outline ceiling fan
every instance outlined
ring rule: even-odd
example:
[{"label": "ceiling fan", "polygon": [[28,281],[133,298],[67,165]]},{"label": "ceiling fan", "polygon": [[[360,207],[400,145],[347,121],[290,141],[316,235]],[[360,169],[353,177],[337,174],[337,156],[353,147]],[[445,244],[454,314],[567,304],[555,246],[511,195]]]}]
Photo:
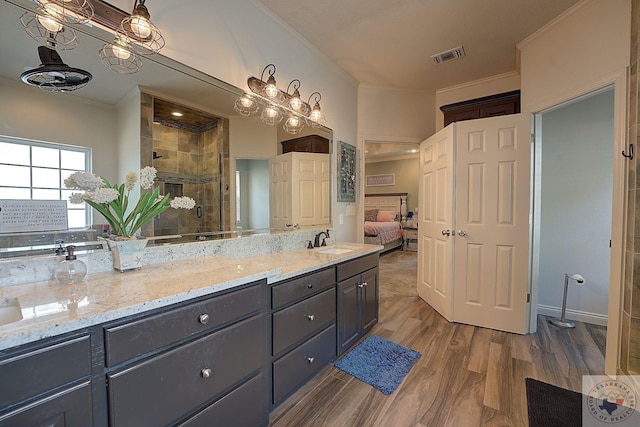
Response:
[{"label": "ceiling fan", "polygon": [[24,83],[49,91],[62,92],[70,92],[81,88],[87,85],[92,79],[92,74],[85,70],[71,67],[63,63],[62,59],[56,51],[45,46],[38,46],[38,51],[41,62],[40,67],[30,69],[22,73],[20,77]]}]

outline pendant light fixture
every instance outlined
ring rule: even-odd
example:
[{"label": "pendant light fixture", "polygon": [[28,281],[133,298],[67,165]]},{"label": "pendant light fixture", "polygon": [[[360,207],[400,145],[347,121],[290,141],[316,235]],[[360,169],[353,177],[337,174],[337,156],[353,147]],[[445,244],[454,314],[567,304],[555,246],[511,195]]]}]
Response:
[{"label": "pendant light fixture", "polygon": [[88,22],[94,17],[94,9],[89,0],[33,0],[38,6],[41,11],[51,16],[59,22],[63,24],[83,24]]},{"label": "pendant light fixture", "polygon": [[256,114],[259,109],[259,104],[254,100],[253,100],[251,95],[245,93],[244,95],[236,100],[234,105],[234,109],[241,115],[245,117],[250,117]]},{"label": "pendant light fixture", "polygon": [[26,12],[20,17],[20,21],[28,35],[41,45],[56,50],[71,50],[78,46],[79,42],[75,31],[71,28],[67,27],[53,15],[49,14],[45,9],[40,8],[35,12]]},{"label": "pendant light fixture", "polygon": [[145,4],[145,0],[136,0],[134,6],[132,14],[121,21],[118,31],[118,36],[122,39],[130,41],[130,46],[135,52],[143,55],[147,55],[160,52],[165,44],[164,38],[158,28],[151,22],[149,12]]},{"label": "pendant light fixture", "polygon": [[104,65],[112,70],[121,74],[132,74],[138,72],[142,66],[142,61],[140,57],[132,48],[129,40],[125,39],[120,35],[117,34],[113,42],[105,44],[99,52],[99,55]]}]

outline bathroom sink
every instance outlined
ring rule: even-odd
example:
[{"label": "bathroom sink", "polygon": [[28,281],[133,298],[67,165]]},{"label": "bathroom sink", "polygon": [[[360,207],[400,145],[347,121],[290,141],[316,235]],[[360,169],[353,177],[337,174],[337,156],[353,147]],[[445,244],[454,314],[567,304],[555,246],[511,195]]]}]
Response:
[{"label": "bathroom sink", "polygon": [[319,253],[327,254],[331,254],[335,255],[347,253],[353,251],[353,249],[344,248],[336,247],[330,247],[326,248],[323,248],[316,251]]}]

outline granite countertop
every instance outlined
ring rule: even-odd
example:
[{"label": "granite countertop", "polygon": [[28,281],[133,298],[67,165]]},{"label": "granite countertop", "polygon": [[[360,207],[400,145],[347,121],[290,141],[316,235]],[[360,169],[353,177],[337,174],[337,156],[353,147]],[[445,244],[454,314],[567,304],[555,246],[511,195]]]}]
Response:
[{"label": "granite countertop", "polygon": [[[124,317],[130,315],[211,294],[265,278],[270,284],[381,250],[382,246],[351,243],[340,243],[326,248],[289,250],[248,258],[238,259],[216,255],[150,265],[137,270],[122,273],[115,271],[89,274],[81,284],[61,285],[52,280],[0,287],[0,350],[31,342]],[[326,250],[338,249],[330,253],[321,253]]]}]

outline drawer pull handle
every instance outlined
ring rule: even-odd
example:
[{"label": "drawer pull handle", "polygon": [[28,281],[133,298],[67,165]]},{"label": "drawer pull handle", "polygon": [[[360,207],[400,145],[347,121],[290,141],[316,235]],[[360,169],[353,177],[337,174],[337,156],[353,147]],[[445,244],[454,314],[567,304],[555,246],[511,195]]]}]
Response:
[{"label": "drawer pull handle", "polygon": [[201,377],[205,379],[209,378],[211,376],[212,370],[209,368],[205,368],[201,370]]},{"label": "drawer pull handle", "polygon": [[201,314],[198,319],[201,324],[207,324],[209,321],[210,320],[210,316],[207,314]]},{"label": "drawer pull handle", "polygon": [[363,287],[367,287],[368,285],[368,283],[367,282],[363,282],[362,285]]},{"label": "drawer pull handle", "polygon": [[365,284],[364,283],[360,283],[356,286],[359,288],[364,288]]},{"label": "drawer pull handle", "polygon": [[307,360],[309,364],[312,364],[314,361],[315,360],[314,357],[307,357]]},{"label": "drawer pull handle", "polygon": [[307,284],[307,288],[310,289],[314,288],[313,287],[313,285],[314,284],[311,283]]},{"label": "drawer pull handle", "polygon": [[313,314],[309,314],[311,315],[307,315],[307,317],[309,321],[313,321],[315,317]]}]

